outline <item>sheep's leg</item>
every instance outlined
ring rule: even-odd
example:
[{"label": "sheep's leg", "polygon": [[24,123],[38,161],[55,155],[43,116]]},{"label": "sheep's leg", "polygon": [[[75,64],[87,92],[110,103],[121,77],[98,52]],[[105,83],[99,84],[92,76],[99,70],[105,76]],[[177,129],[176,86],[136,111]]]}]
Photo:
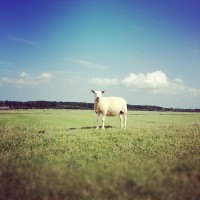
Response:
[{"label": "sheep's leg", "polygon": [[124,113],[123,117],[124,115],[124,128],[126,128],[127,122],[127,117],[125,113]]},{"label": "sheep's leg", "polygon": [[122,129],[123,127],[123,115],[121,114],[119,114],[120,121],[121,127]]},{"label": "sheep's leg", "polygon": [[102,129],[105,129],[104,125],[105,121],[105,116],[107,116],[103,114],[102,121]]},{"label": "sheep's leg", "polygon": [[99,127],[99,124],[100,114],[97,113],[97,125],[96,129],[100,128]]}]

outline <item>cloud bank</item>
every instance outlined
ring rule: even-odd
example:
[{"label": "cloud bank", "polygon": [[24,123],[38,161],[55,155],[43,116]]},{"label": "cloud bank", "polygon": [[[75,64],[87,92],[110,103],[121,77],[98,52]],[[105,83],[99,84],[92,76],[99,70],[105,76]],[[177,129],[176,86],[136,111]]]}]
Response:
[{"label": "cloud bank", "polygon": [[90,84],[94,84],[100,86],[111,86],[120,85],[133,91],[137,91],[139,92],[143,91],[151,93],[166,94],[181,94],[195,96],[200,95],[200,89],[193,88],[186,85],[184,83],[181,79],[169,80],[166,74],[161,71],[154,71],[156,72],[146,73],[147,74],[141,73],[139,74],[131,73],[127,76],[122,79],[123,80],[104,78],[92,78],[89,82]]},{"label": "cloud bank", "polygon": [[158,89],[167,87],[169,84],[166,74],[160,71],[158,71],[154,72],[145,74],[137,74],[131,73],[126,77],[122,80],[122,84],[127,87],[138,89]]},{"label": "cloud bank", "polygon": [[3,86],[7,86],[20,87],[29,86],[40,85],[44,83],[48,83],[52,78],[52,74],[50,73],[41,73],[40,75],[36,76],[35,77],[30,75],[25,72],[23,72],[17,76],[13,77],[8,77],[8,76],[0,78],[0,85]]}]

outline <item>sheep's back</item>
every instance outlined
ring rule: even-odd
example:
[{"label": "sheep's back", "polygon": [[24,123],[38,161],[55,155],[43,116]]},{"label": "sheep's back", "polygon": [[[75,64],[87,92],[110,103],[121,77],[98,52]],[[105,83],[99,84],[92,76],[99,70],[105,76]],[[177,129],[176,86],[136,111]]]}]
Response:
[{"label": "sheep's back", "polygon": [[105,110],[107,116],[115,116],[117,115],[121,112],[127,113],[127,109],[126,100],[120,97],[102,97],[102,104],[104,104]]}]

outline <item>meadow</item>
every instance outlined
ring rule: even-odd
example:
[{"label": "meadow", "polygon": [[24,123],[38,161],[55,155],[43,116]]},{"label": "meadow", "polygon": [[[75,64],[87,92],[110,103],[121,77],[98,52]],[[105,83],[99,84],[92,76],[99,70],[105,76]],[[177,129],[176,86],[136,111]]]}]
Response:
[{"label": "meadow", "polygon": [[94,111],[68,110],[47,110],[22,110],[0,111],[0,199],[31,199],[35,199],[39,200],[48,199],[58,199],[75,200],[81,199],[108,200],[158,200],[172,199],[183,200],[196,200],[200,198],[200,113],[147,112],[136,112],[132,111],[128,112],[128,126],[126,130],[121,130],[118,117],[107,117],[105,124],[108,127],[104,130],[93,128],[96,124],[96,117]]}]

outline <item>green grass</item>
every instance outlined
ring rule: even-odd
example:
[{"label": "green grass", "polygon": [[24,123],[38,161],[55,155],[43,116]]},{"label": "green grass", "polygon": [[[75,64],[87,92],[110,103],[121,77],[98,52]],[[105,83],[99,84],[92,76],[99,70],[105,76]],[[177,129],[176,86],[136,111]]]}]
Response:
[{"label": "green grass", "polygon": [[72,200],[81,199],[118,199],[116,200],[136,199],[141,200],[170,199],[200,199],[200,114],[194,113],[180,113],[140,112],[129,112],[128,117],[128,126],[126,130],[119,129],[119,119],[115,117],[111,118],[107,117],[105,122],[110,128],[103,130],[97,130],[93,128],[96,123],[96,118],[93,111],[42,110],[16,110],[12,111],[0,111],[0,199],[68,199]]}]

